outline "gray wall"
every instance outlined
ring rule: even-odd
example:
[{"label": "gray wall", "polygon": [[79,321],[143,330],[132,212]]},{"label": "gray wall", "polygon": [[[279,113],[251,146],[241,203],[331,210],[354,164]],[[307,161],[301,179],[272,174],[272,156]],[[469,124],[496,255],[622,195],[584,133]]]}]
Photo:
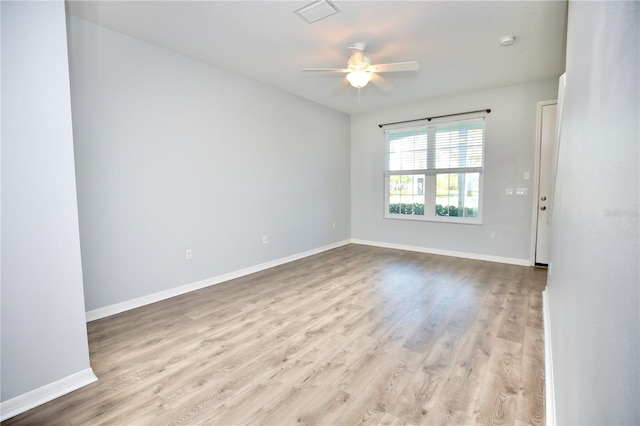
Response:
[{"label": "gray wall", "polygon": [[89,368],[89,361],[84,308],[75,183],[64,4],[60,2],[1,2],[2,55],[2,135],[1,158],[2,202],[1,361],[1,398],[4,402]]},{"label": "gray wall", "polygon": [[567,79],[552,230],[551,267],[549,271],[548,293],[557,424],[640,424],[639,397],[639,258],[639,117],[639,2],[571,2],[569,6],[566,73]]},{"label": "gray wall", "polygon": [[[348,239],[350,235],[349,117],[310,102],[76,18],[69,17],[70,65],[80,227],[87,310],[92,310],[217,276]],[[185,260],[185,249],[193,249],[193,260]],[[268,234],[269,244],[262,245],[263,235]]]},{"label": "gray wall", "polygon": [[[447,98],[433,99],[390,109],[352,116],[352,178],[352,237],[356,239],[410,246],[420,248],[520,260],[526,263],[530,257],[536,124],[536,102],[557,98],[557,80],[548,80],[472,93]],[[383,170],[384,129],[379,128],[377,124],[450,113],[475,110],[489,107],[493,111],[486,117],[486,134],[483,206],[483,225],[471,225],[387,219],[383,218],[384,201]],[[505,196],[506,187],[529,187],[529,196]],[[524,172],[530,172],[530,180],[524,180]],[[496,232],[496,239],[490,239],[491,230]]]}]

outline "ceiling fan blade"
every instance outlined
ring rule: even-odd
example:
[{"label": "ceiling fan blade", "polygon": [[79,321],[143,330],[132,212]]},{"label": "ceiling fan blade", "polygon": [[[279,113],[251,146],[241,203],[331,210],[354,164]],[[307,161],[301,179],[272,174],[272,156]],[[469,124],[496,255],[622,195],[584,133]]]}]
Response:
[{"label": "ceiling fan blade", "polygon": [[408,62],[400,62],[396,63],[380,64],[372,65],[369,67],[372,71],[377,72],[388,72],[411,71],[416,71],[420,68],[416,61],[410,61]]},{"label": "ceiling fan blade", "polygon": [[341,73],[346,73],[350,72],[350,70],[342,68],[306,68],[308,69],[303,69],[300,71],[305,72],[322,72]]},{"label": "ceiling fan blade", "polygon": [[346,78],[342,78],[336,85],[334,85],[330,91],[330,92],[332,95],[336,94],[345,88],[349,84],[347,79]]},{"label": "ceiling fan blade", "polygon": [[371,83],[375,85],[381,89],[385,91],[390,91],[394,89],[394,86],[388,81],[380,76],[376,74],[372,75]]}]

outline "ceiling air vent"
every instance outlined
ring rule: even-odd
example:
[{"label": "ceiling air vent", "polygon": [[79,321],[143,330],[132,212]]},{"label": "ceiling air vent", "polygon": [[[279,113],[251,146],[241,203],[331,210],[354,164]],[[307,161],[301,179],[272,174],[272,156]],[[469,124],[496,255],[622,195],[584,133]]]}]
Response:
[{"label": "ceiling air vent", "polygon": [[339,11],[335,5],[332,2],[324,0],[319,0],[304,6],[294,11],[297,14],[307,21],[309,23],[313,23],[328,16],[335,14]]}]

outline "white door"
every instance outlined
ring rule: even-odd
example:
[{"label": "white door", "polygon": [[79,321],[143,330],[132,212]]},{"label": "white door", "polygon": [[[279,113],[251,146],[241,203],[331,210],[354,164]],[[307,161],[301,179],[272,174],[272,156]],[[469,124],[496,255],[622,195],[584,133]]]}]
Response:
[{"label": "white door", "polygon": [[556,140],[556,131],[557,101],[547,101],[538,103],[538,137],[539,155],[538,178],[537,209],[537,221],[535,255],[535,265],[547,265],[549,261],[550,225],[550,216],[553,179],[553,168]]}]

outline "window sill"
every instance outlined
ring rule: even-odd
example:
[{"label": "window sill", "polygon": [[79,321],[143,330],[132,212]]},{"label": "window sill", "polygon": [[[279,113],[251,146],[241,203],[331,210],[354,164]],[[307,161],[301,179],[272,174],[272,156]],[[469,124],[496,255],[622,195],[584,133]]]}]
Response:
[{"label": "window sill", "polygon": [[429,217],[418,215],[385,214],[384,219],[399,220],[404,220],[422,222],[427,222],[446,223],[453,224],[476,225],[482,225],[482,221],[481,218],[458,218],[452,219],[451,217],[439,216]]}]

